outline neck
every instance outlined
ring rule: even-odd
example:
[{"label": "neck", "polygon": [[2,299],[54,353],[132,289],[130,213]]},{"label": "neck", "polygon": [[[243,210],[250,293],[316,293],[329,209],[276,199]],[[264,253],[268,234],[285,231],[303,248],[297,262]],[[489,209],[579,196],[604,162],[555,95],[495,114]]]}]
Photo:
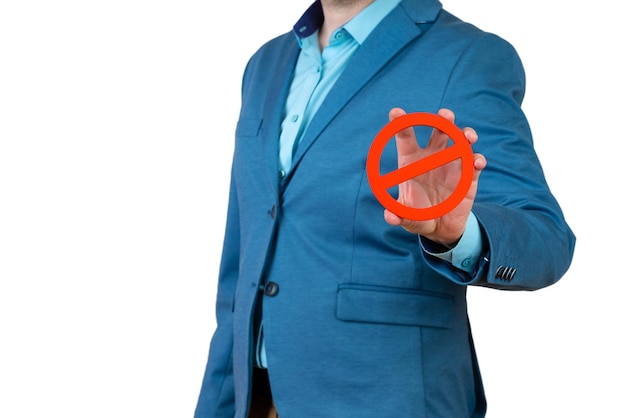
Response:
[{"label": "neck", "polygon": [[330,36],[334,30],[343,25],[355,16],[369,5],[376,0],[321,0],[322,7],[324,14],[324,22],[318,34],[320,49],[321,51],[328,43]]}]

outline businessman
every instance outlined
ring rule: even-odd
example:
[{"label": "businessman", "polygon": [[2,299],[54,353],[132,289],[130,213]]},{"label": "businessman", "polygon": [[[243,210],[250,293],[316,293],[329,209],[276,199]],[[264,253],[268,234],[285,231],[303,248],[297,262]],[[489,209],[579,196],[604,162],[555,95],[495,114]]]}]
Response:
[{"label": "businessman", "polygon": [[[532,142],[530,129],[521,107],[525,86],[524,69],[513,47],[504,40],[457,19],[436,0],[316,0],[291,31],[268,42],[250,59],[243,76],[242,103],[236,134],[228,214],[216,301],[217,327],[212,338],[205,375],[196,408],[195,417],[370,418],[393,417],[440,418],[484,417],[486,401],[467,314],[466,289],[471,285],[511,290],[536,290],[553,284],[568,271],[576,241],[545,179]],[[410,220],[382,207],[373,193],[365,170],[371,143],[385,123],[412,112],[437,113],[459,126],[473,150],[473,181],[463,201],[448,213],[431,220]],[[389,189],[395,200],[409,208],[433,207],[446,199],[457,185],[462,167],[459,159]],[[450,141],[445,132],[424,127],[408,127],[398,132],[381,154],[380,172],[391,172],[444,149]]]}]

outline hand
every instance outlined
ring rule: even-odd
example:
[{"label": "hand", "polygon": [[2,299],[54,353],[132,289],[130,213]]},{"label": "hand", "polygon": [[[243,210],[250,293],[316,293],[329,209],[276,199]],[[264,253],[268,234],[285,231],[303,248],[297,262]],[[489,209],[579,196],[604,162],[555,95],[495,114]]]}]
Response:
[{"label": "hand", "polygon": [[[467,219],[471,211],[475,197],[480,173],[486,165],[486,158],[480,154],[474,154],[474,173],[470,189],[461,203],[451,211],[436,219],[421,221],[408,220],[400,217],[388,210],[384,212],[385,219],[389,224],[402,227],[411,233],[418,234],[450,248],[456,244],[464,232]],[[449,197],[458,185],[461,173],[461,160],[457,159],[400,184],[398,202],[407,207],[423,208],[437,205]],[[448,146],[449,136],[435,128],[426,147],[422,148],[418,145],[413,127],[409,127],[396,134],[396,143],[398,155],[398,168],[404,167],[444,149]],[[478,140],[478,136],[474,129],[467,127],[462,130],[469,143],[473,144]],[[392,120],[407,113],[399,108],[393,108],[389,114],[389,119]],[[454,113],[447,109],[442,109],[437,113],[454,123]]]}]

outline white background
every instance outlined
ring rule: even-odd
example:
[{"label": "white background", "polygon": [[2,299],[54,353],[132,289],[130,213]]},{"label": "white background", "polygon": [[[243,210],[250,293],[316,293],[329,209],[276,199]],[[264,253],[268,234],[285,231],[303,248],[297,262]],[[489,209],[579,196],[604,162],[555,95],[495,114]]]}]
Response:
[{"label": "white background", "polygon": [[[288,30],[309,4],[308,0],[218,2],[185,0],[34,1],[0,1],[0,416],[8,418],[35,417],[192,417],[214,325],[214,295],[223,232],[234,128],[239,108],[240,78],[247,58],[266,40]],[[528,87],[525,105],[548,181],[578,239],[574,263],[561,283],[533,293],[469,289],[470,312],[492,418],[624,417],[624,317],[623,223],[624,160],[623,155],[624,79],[622,19],[615,2],[448,0],[443,5],[454,14],[512,42],[526,66]]]}]

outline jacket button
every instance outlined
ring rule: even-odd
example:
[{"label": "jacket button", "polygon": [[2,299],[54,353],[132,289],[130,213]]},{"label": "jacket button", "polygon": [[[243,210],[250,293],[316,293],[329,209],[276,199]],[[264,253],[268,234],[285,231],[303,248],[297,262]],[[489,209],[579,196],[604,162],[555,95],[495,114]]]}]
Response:
[{"label": "jacket button", "polygon": [[271,282],[266,283],[264,287],[264,294],[267,296],[271,297],[275,296],[278,292],[279,291],[279,287],[277,283],[273,282],[269,281]]}]

